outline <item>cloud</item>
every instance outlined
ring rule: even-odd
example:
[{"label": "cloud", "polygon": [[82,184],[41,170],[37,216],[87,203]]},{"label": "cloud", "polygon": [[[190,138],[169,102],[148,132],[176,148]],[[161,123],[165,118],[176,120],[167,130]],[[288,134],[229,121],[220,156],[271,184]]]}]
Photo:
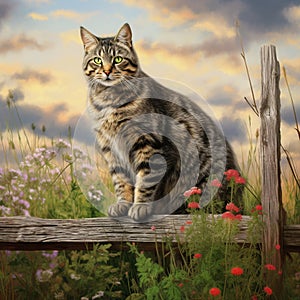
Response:
[{"label": "cloud", "polygon": [[4,0],[0,0],[0,26],[12,13],[16,4],[15,1],[11,0],[11,1]]},{"label": "cloud", "polygon": [[220,121],[224,134],[229,141],[232,142],[236,141],[241,142],[241,143],[246,141],[247,139],[246,129],[244,125],[240,119],[224,116]]},{"label": "cloud", "polygon": [[[77,125],[79,119],[81,120],[80,127],[77,131],[76,139],[80,142],[89,143],[93,143],[93,138],[92,127],[89,120],[86,115],[82,116],[78,114],[69,116],[67,116],[69,112],[67,105],[64,103],[60,103],[47,108],[42,108],[36,105],[29,104],[24,101],[21,104],[17,103],[18,115],[14,107],[8,108],[6,99],[4,99],[0,94],[0,132],[4,132],[8,128],[11,130],[19,130],[23,127],[31,132],[33,123],[35,127],[35,133],[39,135],[43,135],[50,138],[69,138],[73,133]],[[24,99],[24,94],[19,88],[12,90],[15,103]],[[42,130],[43,126],[46,130]]]},{"label": "cloud", "polygon": [[99,13],[98,11],[94,11],[89,13],[85,13],[77,12],[72,10],[68,10],[60,9],[61,10],[56,10],[51,12],[50,14],[52,17],[59,18],[63,18],[78,21],[82,22],[88,18],[89,18]]},{"label": "cloud", "polygon": [[44,84],[49,82],[52,81],[53,77],[49,72],[42,72],[31,69],[26,69],[19,73],[16,73],[11,76],[13,80],[14,79],[24,81],[36,80],[37,81]]},{"label": "cloud", "polygon": [[26,34],[20,34],[7,39],[3,39],[5,40],[0,41],[0,54],[3,54],[14,51],[20,51],[26,48],[28,48],[41,51],[46,49],[46,45],[41,44],[35,39],[31,37],[26,36]]},{"label": "cloud", "polygon": [[29,17],[34,20],[39,21],[47,21],[49,19],[47,15],[37,13],[33,12],[31,13],[29,13],[28,16]]},{"label": "cloud", "polygon": [[[286,106],[281,109],[281,119],[286,123],[291,126],[295,126],[295,120],[294,113],[292,107],[292,105],[288,105],[290,106]],[[298,120],[298,123],[300,120],[300,103],[295,103],[295,109]]]},{"label": "cloud", "polygon": [[132,6],[137,6],[147,11],[150,19],[163,27],[174,29],[178,28],[179,26],[193,29],[197,28],[203,32],[210,33],[215,37],[232,37],[234,33],[234,24],[236,20],[239,20],[244,32],[242,33],[246,40],[257,40],[257,35],[262,36],[271,31],[275,32],[284,30],[286,27],[290,26],[289,21],[286,17],[286,10],[292,18],[299,20],[298,8],[288,9],[300,3],[298,0],[267,0],[263,1],[257,0],[204,0],[200,1],[190,0],[183,1],[179,0],[156,0],[152,1],[140,0],[114,0]]}]

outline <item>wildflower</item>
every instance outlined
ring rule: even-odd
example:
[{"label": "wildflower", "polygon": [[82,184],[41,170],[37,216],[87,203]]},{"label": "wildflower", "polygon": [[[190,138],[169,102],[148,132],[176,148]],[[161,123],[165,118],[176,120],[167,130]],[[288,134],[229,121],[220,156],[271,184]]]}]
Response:
[{"label": "wildflower", "polygon": [[246,182],[245,178],[244,178],[240,176],[236,177],[234,177],[235,183],[238,184],[245,184]]},{"label": "wildflower", "polygon": [[241,214],[237,214],[235,217],[235,219],[241,221],[242,219],[242,215]]},{"label": "wildflower", "polygon": [[155,226],[151,226],[151,230],[154,231],[156,230],[156,227]]},{"label": "wildflower", "polygon": [[237,276],[239,276],[243,274],[243,272],[244,272],[242,268],[238,267],[233,267],[231,270],[231,274]]},{"label": "wildflower", "polygon": [[198,202],[191,202],[189,203],[188,204],[188,208],[195,209],[200,208],[200,206]]},{"label": "wildflower", "polygon": [[192,223],[192,221],[191,220],[187,220],[186,223],[187,225],[191,225]]},{"label": "wildflower", "polygon": [[254,294],[251,298],[251,300],[258,300],[258,297],[255,295]]},{"label": "wildflower", "polygon": [[221,290],[218,288],[214,287],[215,288],[212,288],[209,290],[209,294],[213,296],[217,296],[221,294]]},{"label": "wildflower", "polygon": [[202,193],[201,189],[200,189],[196,187],[192,187],[191,189],[185,192],[184,191],[184,196],[188,198],[189,197],[196,194],[200,195]]},{"label": "wildflower", "polygon": [[226,205],[226,210],[231,211],[237,212],[236,213],[240,211],[240,209],[233,203],[231,202]]},{"label": "wildflower", "polygon": [[272,295],[272,293],[273,293],[271,288],[267,286],[265,287],[264,288],[264,292],[268,295]]},{"label": "wildflower", "polygon": [[182,234],[185,230],[185,226],[182,225],[180,228],[180,232],[182,232]]},{"label": "wildflower", "polygon": [[71,273],[70,276],[70,278],[76,281],[80,280],[81,278],[81,276],[77,274],[73,273]]},{"label": "wildflower", "polygon": [[281,247],[280,244],[276,244],[275,247],[276,250],[280,250]]},{"label": "wildflower", "polygon": [[228,211],[224,213],[223,212],[222,217],[223,219],[227,219],[234,220],[235,219],[235,215],[231,212]]},{"label": "wildflower", "polygon": [[178,286],[179,287],[181,288],[185,285],[183,283],[179,283]]},{"label": "wildflower", "polygon": [[278,273],[278,275],[282,275],[282,270],[279,270]]},{"label": "wildflower", "polygon": [[255,206],[256,211],[262,211],[262,205],[256,205],[256,208]]},{"label": "wildflower", "polygon": [[52,270],[48,269],[50,270],[44,270],[38,269],[36,272],[36,277],[39,282],[45,282],[49,281],[53,274]]},{"label": "wildflower", "polygon": [[276,270],[276,267],[274,265],[270,264],[266,264],[265,267],[267,270],[274,271]]},{"label": "wildflower", "polygon": [[238,178],[240,176],[238,171],[234,169],[231,169],[227,170],[225,173],[224,171],[224,175],[226,175],[226,180],[229,181],[233,178],[234,180],[234,178]]},{"label": "wildflower", "polygon": [[211,186],[220,188],[221,186],[222,188],[222,183],[217,179],[213,179],[215,180],[212,180],[210,184],[211,184]]},{"label": "wildflower", "polygon": [[194,258],[196,259],[200,259],[202,256],[203,255],[199,253],[195,253],[197,254],[194,254]]}]

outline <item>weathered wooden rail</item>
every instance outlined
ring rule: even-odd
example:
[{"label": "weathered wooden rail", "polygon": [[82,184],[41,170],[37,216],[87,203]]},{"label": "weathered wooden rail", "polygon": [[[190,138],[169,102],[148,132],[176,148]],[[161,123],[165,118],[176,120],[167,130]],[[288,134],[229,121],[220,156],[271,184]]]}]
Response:
[{"label": "weathered wooden rail", "polygon": [[[162,243],[168,241],[174,243],[183,242],[185,232],[181,230],[181,226],[188,227],[187,222],[191,220],[191,215],[170,215],[163,218],[145,223],[136,223],[127,218],[118,220],[107,218],[69,219],[64,220],[60,219],[44,219],[28,217],[10,217],[0,218],[0,250],[25,250],[29,251],[40,250],[81,250],[90,249],[96,244],[112,244],[112,248],[120,250],[126,248],[126,242],[136,243],[140,245],[141,249],[148,250],[155,249],[155,243]],[[284,247],[286,251],[295,251],[300,252],[300,225],[292,225],[284,227]],[[248,223],[252,218],[248,216],[244,216],[239,225],[240,230],[236,237],[236,241],[242,244],[247,242]],[[154,231],[152,226],[156,226]]]}]

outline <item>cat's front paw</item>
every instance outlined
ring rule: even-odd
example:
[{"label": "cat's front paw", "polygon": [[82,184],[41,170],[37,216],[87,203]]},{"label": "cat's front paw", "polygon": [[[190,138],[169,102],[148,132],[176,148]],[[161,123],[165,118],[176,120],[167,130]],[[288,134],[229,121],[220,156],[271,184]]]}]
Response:
[{"label": "cat's front paw", "polygon": [[133,204],[129,202],[124,200],[121,200],[116,203],[111,205],[108,209],[108,215],[111,217],[118,217],[127,216],[129,210],[132,205]]},{"label": "cat's front paw", "polygon": [[138,204],[133,204],[133,206],[129,209],[128,216],[132,218],[133,220],[138,221],[144,220],[152,214],[152,205],[149,203],[136,203]]}]

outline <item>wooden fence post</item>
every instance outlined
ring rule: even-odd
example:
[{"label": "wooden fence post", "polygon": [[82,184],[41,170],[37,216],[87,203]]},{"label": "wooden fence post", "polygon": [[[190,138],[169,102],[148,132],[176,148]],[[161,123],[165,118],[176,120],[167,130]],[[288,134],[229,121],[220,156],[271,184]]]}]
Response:
[{"label": "wooden fence post", "polygon": [[[284,223],[282,202],[280,171],[280,91],[279,87],[280,71],[280,66],[276,56],[276,48],[272,45],[266,45],[261,47],[261,85],[262,83],[260,114],[261,121],[260,134],[260,154],[262,178],[262,199],[264,227],[263,234],[263,253],[264,263],[275,265],[277,271],[282,271],[284,257],[283,252],[283,227]],[[273,290],[276,299],[280,299],[282,290],[282,278],[275,272],[266,272],[267,282]],[[280,250],[276,246],[280,244]]]}]

